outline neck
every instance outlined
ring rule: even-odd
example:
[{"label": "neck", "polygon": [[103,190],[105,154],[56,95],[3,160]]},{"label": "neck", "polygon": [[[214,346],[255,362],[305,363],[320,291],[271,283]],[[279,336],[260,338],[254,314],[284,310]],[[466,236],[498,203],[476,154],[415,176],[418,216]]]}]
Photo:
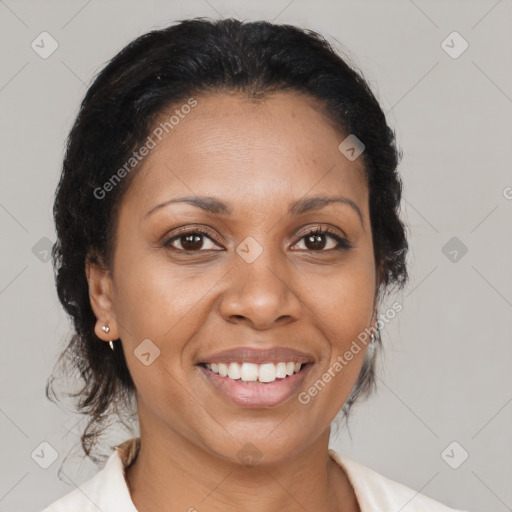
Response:
[{"label": "neck", "polygon": [[212,512],[263,512],[318,510],[329,512],[355,512],[359,510],[352,487],[345,473],[328,455],[329,430],[303,450],[281,462],[270,464],[258,463],[252,466],[228,461],[205,450],[174,432],[167,431],[165,436],[148,435],[141,426],[141,446],[136,459],[126,471],[126,478],[134,505],[139,512],[166,510],[172,505],[173,510],[199,511],[207,509]]}]

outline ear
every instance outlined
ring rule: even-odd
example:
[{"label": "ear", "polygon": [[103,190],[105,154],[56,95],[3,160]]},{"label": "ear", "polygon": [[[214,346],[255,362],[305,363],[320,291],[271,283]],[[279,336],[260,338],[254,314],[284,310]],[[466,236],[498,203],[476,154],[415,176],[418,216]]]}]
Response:
[{"label": "ear", "polygon": [[[95,327],[95,334],[101,339],[105,341],[115,340],[119,338],[119,332],[115,317],[114,306],[113,284],[110,270],[103,264],[101,259],[95,255],[87,255],[85,269],[88,283],[90,303],[97,320]],[[110,328],[108,333],[102,329],[103,325]]]},{"label": "ear", "polygon": [[376,267],[376,275],[374,300],[373,307],[373,311],[370,323],[371,327],[376,329],[376,325],[378,320],[379,298],[380,290],[379,291],[380,286],[384,281],[385,273],[385,269],[382,261],[381,264]]},{"label": "ear", "polygon": [[372,316],[369,327],[373,329],[377,329],[377,326],[376,326],[378,319],[378,310],[376,305],[373,310]]}]

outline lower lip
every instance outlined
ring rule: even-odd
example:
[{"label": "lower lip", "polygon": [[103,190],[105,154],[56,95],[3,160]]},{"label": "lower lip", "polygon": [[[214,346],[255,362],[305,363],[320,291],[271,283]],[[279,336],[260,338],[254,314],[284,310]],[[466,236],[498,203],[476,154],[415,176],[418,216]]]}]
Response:
[{"label": "lower lip", "polygon": [[295,394],[302,384],[312,364],[310,363],[303,366],[299,372],[282,379],[277,379],[273,382],[269,383],[250,382],[246,383],[240,380],[234,380],[227,377],[223,377],[200,365],[199,367],[203,374],[216,390],[231,401],[238,406],[248,408],[265,408],[278,406],[283,403]]}]

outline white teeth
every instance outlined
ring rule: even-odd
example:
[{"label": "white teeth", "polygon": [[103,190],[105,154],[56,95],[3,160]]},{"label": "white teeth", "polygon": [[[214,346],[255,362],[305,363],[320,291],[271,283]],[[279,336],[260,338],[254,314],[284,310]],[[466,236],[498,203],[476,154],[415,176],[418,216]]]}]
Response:
[{"label": "white teeth", "polygon": [[277,378],[281,379],[299,372],[302,366],[302,363],[286,362],[257,364],[251,363],[245,363],[241,364],[234,362],[228,364],[222,363],[205,364],[211,371],[223,377],[227,377],[234,380],[240,380],[244,382],[253,382],[258,381],[264,383],[274,382]]},{"label": "white teeth", "polygon": [[261,364],[259,368],[259,381],[262,382],[272,382],[276,380],[276,368],[274,364],[272,363],[264,363],[266,364]]},{"label": "white teeth", "polygon": [[231,379],[235,380],[240,379],[240,365],[237,363],[231,363],[229,364],[228,373],[228,377]]},{"label": "white teeth", "polygon": [[276,377],[279,378],[284,378],[287,376],[286,367],[287,367],[286,363],[282,362],[281,362],[276,365]]},{"label": "white teeth", "polygon": [[241,380],[245,382],[253,381],[257,381],[258,379],[259,372],[257,364],[249,363],[243,363],[240,372]]},{"label": "white teeth", "polygon": [[228,368],[226,364],[222,363],[218,363],[218,365],[219,375],[223,377],[227,377],[228,373]]}]

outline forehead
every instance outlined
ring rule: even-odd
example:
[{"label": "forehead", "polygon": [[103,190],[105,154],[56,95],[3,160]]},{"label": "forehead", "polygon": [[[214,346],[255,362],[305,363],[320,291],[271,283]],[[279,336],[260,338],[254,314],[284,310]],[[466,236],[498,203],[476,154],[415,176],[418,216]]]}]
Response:
[{"label": "forehead", "polygon": [[271,202],[288,201],[291,195],[295,200],[309,193],[343,193],[364,207],[367,191],[362,157],[350,162],[337,148],[346,137],[323,112],[321,103],[314,98],[293,92],[274,93],[264,99],[253,100],[235,93],[221,93],[194,96],[197,103],[193,108],[180,109],[186,102],[174,105],[163,113],[155,123],[155,127],[167,127],[160,140],[150,133],[156,144],[145,159],[126,195],[124,202],[132,202],[136,198],[137,208],[146,211],[153,205],[179,195],[210,195],[222,198],[236,209],[237,205],[261,204],[262,200]]}]

